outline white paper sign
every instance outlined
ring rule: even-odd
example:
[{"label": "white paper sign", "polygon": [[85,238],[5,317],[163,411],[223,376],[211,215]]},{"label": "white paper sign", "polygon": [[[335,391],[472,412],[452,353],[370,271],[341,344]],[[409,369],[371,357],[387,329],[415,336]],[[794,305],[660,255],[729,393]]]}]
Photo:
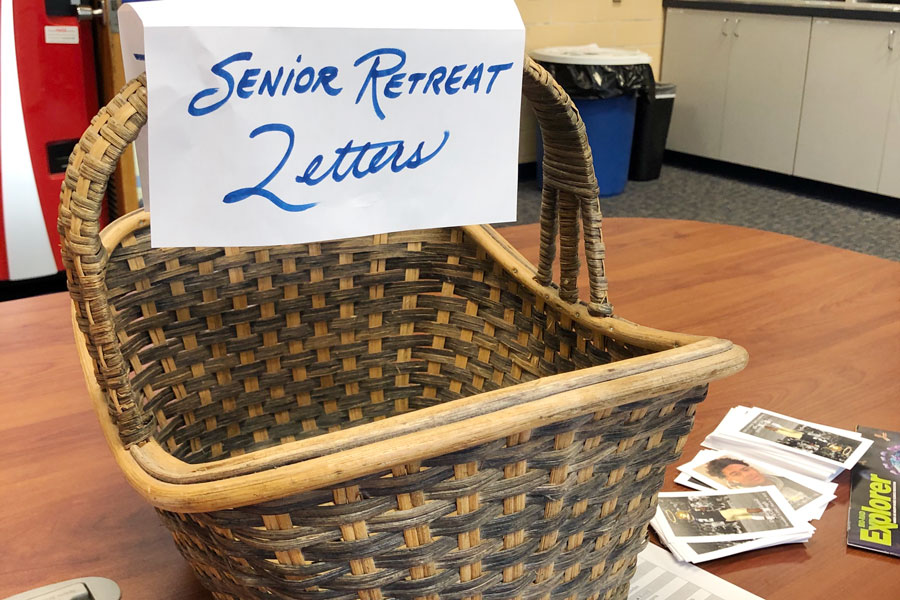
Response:
[{"label": "white paper sign", "polygon": [[[148,77],[149,169],[141,178],[152,176],[152,245],[157,246],[195,246],[268,245],[314,241],[401,230],[510,220],[515,219],[518,127],[525,28],[513,0],[438,0],[344,0],[328,2],[266,1],[249,4],[221,1],[150,2],[125,5],[121,21],[126,58],[136,70],[143,54]],[[143,52],[135,41],[134,26],[143,28]]]}]

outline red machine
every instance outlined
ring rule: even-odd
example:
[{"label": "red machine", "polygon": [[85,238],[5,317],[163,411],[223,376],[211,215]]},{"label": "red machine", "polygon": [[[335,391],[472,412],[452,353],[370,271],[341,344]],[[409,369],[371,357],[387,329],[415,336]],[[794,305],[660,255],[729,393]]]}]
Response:
[{"label": "red machine", "polygon": [[59,237],[56,231],[56,217],[60,187],[70,151],[98,109],[98,93],[92,30],[90,22],[79,22],[70,0],[0,0],[0,225],[0,280],[19,280],[55,274],[62,269],[59,254]]}]

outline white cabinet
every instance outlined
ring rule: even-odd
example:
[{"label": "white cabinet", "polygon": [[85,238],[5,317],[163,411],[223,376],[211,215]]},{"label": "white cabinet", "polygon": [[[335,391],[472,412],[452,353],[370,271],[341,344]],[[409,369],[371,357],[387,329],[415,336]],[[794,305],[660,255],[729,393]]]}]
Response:
[{"label": "white cabinet", "polygon": [[788,174],[792,173],[801,111],[811,23],[812,18],[760,14],[748,15],[736,14],[732,33],[732,46],[729,65],[720,157],[722,160]]},{"label": "white cabinet", "polygon": [[664,53],[661,80],[677,84],[677,92],[667,142],[668,149],[709,157],[719,157],[721,130],[731,39],[728,29],[734,17],[722,13],[696,10],[668,9],[666,21]]},{"label": "white cabinet", "polygon": [[667,145],[669,149],[785,173],[792,172],[801,109],[811,18],[803,17],[675,9],[669,9],[667,13],[662,79],[677,84],[677,94]]},{"label": "white cabinet", "polygon": [[[885,151],[886,132],[898,62],[900,58],[900,41],[896,50],[891,50],[891,32],[898,24],[824,19],[815,19],[812,28],[805,90],[794,172],[798,176],[873,192],[878,191]],[[897,152],[896,140],[892,140],[891,152]],[[892,184],[889,177],[883,188],[889,189]]]},{"label": "white cabinet", "polygon": [[664,44],[662,79],[678,85],[667,149],[769,170],[900,198],[900,23],[669,8],[667,14]]},{"label": "white cabinet", "polygon": [[[900,197],[900,73],[895,75],[894,90],[890,108],[879,181],[878,193],[895,197]],[[895,31],[895,35],[900,35],[900,26]],[[900,47],[896,47],[894,52],[900,54]]]}]

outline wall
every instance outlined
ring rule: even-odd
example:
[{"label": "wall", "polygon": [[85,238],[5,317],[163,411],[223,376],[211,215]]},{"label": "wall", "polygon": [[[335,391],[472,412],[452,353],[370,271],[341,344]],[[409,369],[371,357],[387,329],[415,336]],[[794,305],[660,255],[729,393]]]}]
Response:
[{"label": "wall", "polygon": [[[603,46],[638,49],[652,55],[654,73],[658,74],[663,32],[663,15],[662,0],[622,0],[618,2],[611,0],[516,0],[526,28],[526,51],[547,46],[574,45],[593,43]],[[519,162],[534,162],[536,155],[536,125],[530,109],[523,107],[520,135]]]}]

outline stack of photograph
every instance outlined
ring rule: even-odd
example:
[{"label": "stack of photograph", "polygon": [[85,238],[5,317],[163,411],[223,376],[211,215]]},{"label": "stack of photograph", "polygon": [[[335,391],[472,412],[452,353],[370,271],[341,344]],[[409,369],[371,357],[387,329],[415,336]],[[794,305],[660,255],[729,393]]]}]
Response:
[{"label": "stack of photograph", "polygon": [[702,444],[713,449],[700,451],[691,461],[678,467],[681,472],[675,481],[698,492],[661,493],[653,527],[675,556],[684,561],[697,563],[760,548],[787,543],[806,542],[815,530],[809,523],[821,517],[827,505],[835,498],[836,484],[829,482],[844,469],[852,467],[872,443],[857,433],[802,421],[758,408],[735,407]]},{"label": "stack of photograph", "polygon": [[712,490],[727,491],[733,489],[745,489],[755,487],[774,486],[800,516],[809,521],[820,519],[828,503],[835,498],[836,484],[813,479],[745,456],[739,453],[710,450],[701,450],[691,462],[678,467],[681,473],[674,481],[689,488],[703,491]]},{"label": "stack of photograph", "polygon": [[799,420],[762,409],[739,406],[731,409],[719,425],[702,443],[706,447],[722,451],[737,452],[745,456],[819,480],[830,481],[844,470],[852,468],[872,443],[857,432],[834,428]]},{"label": "stack of photograph", "polygon": [[698,563],[751,550],[788,543],[806,542],[816,530],[793,510],[776,488],[769,486],[723,492],[714,490],[704,491],[660,493],[657,512],[651,524],[659,536],[675,557],[684,562]]}]

